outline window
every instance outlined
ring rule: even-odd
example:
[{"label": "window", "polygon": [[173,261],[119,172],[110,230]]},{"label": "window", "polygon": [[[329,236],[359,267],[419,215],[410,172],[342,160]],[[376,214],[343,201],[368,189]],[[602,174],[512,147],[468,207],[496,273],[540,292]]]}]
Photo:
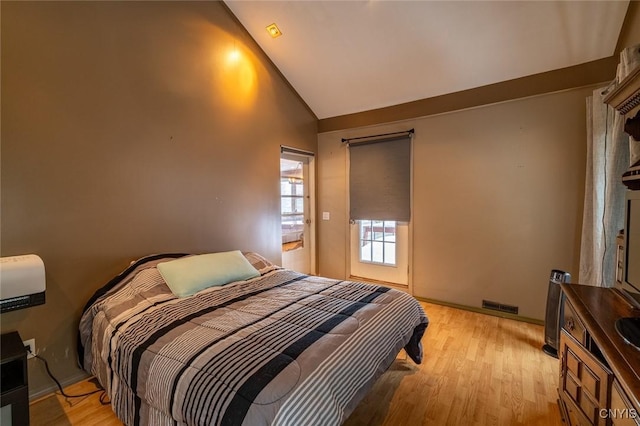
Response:
[{"label": "window", "polygon": [[394,266],[396,265],[396,221],[359,220],[359,233],[360,261],[363,262]]},{"label": "window", "polygon": [[349,276],[392,283],[404,286],[409,286],[409,223],[411,219],[411,187],[412,165],[411,158],[413,129],[405,132],[397,132],[342,140],[348,142],[349,206],[349,219],[351,224],[349,228]]}]

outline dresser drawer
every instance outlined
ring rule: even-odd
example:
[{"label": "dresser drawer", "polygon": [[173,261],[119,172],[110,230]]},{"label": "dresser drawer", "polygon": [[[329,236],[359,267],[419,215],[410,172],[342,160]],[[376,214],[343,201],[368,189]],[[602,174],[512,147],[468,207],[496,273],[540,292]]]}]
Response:
[{"label": "dresser drawer", "polygon": [[581,345],[586,346],[586,331],[585,327],[582,323],[571,304],[564,299],[564,305],[562,321],[562,328],[567,331],[570,335],[576,339]]},{"label": "dresser drawer", "polygon": [[640,412],[635,408],[633,406],[627,397],[617,380],[614,380],[611,395],[611,409],[606,413],[610,420],[612,425],[619,426],[636,426],[640,425]]},{"label": "dresser drawer", "polygon": [[560,383],[559,390],[561,397],[567,404],[569,411],[573,411],[573,417],[580,420],[571,420],[571,425],[607,425],[607,417],[602,414],[608,405],[608,393],[613,375],[610,370],[582,346],[567,330],[563,328],[560,339]]}]

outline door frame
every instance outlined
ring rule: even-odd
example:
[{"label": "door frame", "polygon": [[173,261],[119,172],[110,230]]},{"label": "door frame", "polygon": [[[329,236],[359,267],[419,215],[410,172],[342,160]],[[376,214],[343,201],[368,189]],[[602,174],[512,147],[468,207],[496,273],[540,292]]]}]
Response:
[{"label": "door frame", "polygon": [[[350,185],[350,177],[349,173],[350,167],[350,151],[346,145],[346,152],[345,170],[346,189],[345,193],[346,199],[346,211],[345,238],[346,250],[345,263],[346,279],[366,279],[366,277],[359,277],[351,275],[351,258],[352,248],[350,209],[350,195],[349,191]],[[413,220],[408,221],[408,249],[407,258],[408,264],[407,279],[408,285],[404,285],[387,282],[378,281],[371,279],[374,282],[380,282],[388,286],[402,290],[413,296],[413,267],[414,261],[413,254],[414,252],[413,247],[414,243],[413,234]],[[410,177],[410,198],[411,218],[414,218],[413,209],[414,171],[414,162],[413,164],[415,135],[411,139],[411,154]]]},{"label": "door frame", "polygon": [[316,174],[315,153],[301,149],[280,145],[280,159],[284,156],[305,158],[307,160],[308,176],[308,202],[309,206],[308,217],[310,221],[308,228],[309,232],[307,243],[309,248],[309,264],[310,274],[314,276],[317,272],[316,249],[316,234],[317,230],[316,217]]}]

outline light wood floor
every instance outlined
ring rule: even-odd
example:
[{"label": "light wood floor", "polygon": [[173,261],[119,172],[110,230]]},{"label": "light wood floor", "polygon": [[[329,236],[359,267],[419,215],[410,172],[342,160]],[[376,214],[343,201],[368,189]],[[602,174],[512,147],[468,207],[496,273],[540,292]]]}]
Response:
[{"label": "light wood floor", "polygon": [[[422,303],[431,322],[423,340],[425,359],[418,367],[402,353],[351,415],[344,425],[539,425],[550,426],[562,424],[556,400],[558,361],[542,353],[543,331],[541,326],[431,304]],[[30,409],[31,425],[121,425],[109,406],[100,405],[98,394],[83,398],[68,399],[56,394],[32,403]],[[82,393],[96,388],[90,381],[84,381],[65,388],[66,393]]]}]

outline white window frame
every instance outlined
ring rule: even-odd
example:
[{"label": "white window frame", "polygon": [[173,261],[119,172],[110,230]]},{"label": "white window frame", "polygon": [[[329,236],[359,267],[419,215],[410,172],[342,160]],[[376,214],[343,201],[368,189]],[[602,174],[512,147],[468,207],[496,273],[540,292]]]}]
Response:
[{"label": "white window frame", "polygon": [[[397,225],[397,221],[364,219],[358,221],[359,262],[385,266],[393,267],[397,266],[397,246],[396,241]],[[374,243],[381,243],[382,253],[382,261],[375,260],[374,253],[375,247]],[[386,231],[389,223],[393,223],[392,227],[394,231],[392,241],[387,240],[388,236]],[[376,238],[376,222],[382,227],[381,240]],[[363,234],[363,230],[367,225],[368,222],[369,232],[369,236]],[[369,247],[369,252],[367,257],[363,248],[368,245]],[[393,250],[392,255],[387,251],[392,244]]]}]

